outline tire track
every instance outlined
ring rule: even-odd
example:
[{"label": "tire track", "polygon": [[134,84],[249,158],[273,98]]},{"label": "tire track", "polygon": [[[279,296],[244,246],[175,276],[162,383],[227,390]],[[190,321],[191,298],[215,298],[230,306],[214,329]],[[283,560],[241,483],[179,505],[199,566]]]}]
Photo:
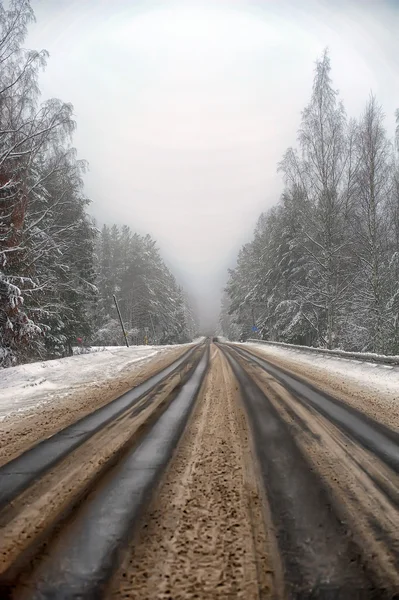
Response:
[{"label": "tire track", "polygon": [[[82,430],[87,437],[84,443],[76,445],[75,438],[71,436],[71,452],[67,452],[62,459],[34,479],[28,469],[22,470],[33,480],[27,489],[16,495],[0,513],[0,523],[2,530],[0,545],[0,597],[8,597],[10,590],[20,587],[20,580],[29,579],[43,553],[51,553],[54,536],[63,536],[78,509],[86,503],[89,493],[102,487],[104,479],[113,478],[119,467],[142,439],[148,436],[157,422],[166,413],[170,414],[176,398],[180,398],[187,386],[195,376],[199,359],[207,360],[201,347],[188,355],[187,360],[173,364],[158,376],[153,386],[151,380],[141,388],[133,390],[136,396],[143,389],[147,392],[130,402],[130,398],[122,398],[116,401],[115,419],[108,418],[108,413],[114,410],[112,405],[106,414],[104,426],[97,427],[98,413],[94,414],[95,429],[92,433],[79,422],[75,425],[79,434]],[[187,392],[191,398],[194,391],[189,388]],[[27,465],[31,466],[32,462],[28,454]],[[120,403],[126,406],[126,410],[120,410]],[[167,426],[172,433],[173,422]],[[53,439],[50,446],[57,450]],[[19,460],[23,464],[24,454]],[[63,451],[66,444],[60,444]]]},{"label": "tire track", "polygon": [[[217,600],[311,600],[390,600],[399,598],[399,475],[381,453],[376,453],[342,425],[322,402],[330,402],[329,396],[319,394],[318,402],[306,401],[303,387],[299,395],[271,370],[262,368],[262,361],[231,346],[210,346],[211,366],[204,381],[204,356],[195,368],[195,356],[151,393],[141,398],[45,474],[0,513],[0,522],[6,533],[0,549],[3,570],[16,564],[16,587],[12,585],[13,569],[7,569],[3,597],[15,600],[62,598],[66,600],[89,598],[116,600]],[[17,557],[30,547],[36,552],[26,572]],[[30,539],[41,535],[45,536],[36,550]],[[346,412],[346,403],[334,398],[331,402]],[[384,427],[376,423],[377,435],[384,435]],[[191,380],[192,369],[203,374]],[[156,479],[156,495],[151,492]],[[349,413],[361,418],[352,408]],[[313,395],[318,389],[310,385]]]},{"label": "tire track", "polygon": [[219,598],[241,598],[247,600],[270,598],[277,587],[276,576],[278,570],[272,561],[272,552],[263,522],[263,508],[249,442],[246,419],[237,399],[236,384],[224,356],[213,346],[211,367],[203,394],[180,446],[164,480],[157,497],[147,513],[137,538],[132,542],[124,564],[115,581],[110,597],[114,599],[128,598],[144,600],[189,599],[213,600]]},{"label": "tire track", "polygon": [[370,452],[351,439],[311,405],[301,402],[279,381],[244,354],[233,352],[230,347],[229,354],[235,374],[239,379],[253,429],[267,497],[273,521],[276,525],[279,549],[284,563],[287,592],[290,598],[331,597],[342,599],[396,598],[399,582],[398,559],[399,555],[398,508],[399,482],[397,474]]}]

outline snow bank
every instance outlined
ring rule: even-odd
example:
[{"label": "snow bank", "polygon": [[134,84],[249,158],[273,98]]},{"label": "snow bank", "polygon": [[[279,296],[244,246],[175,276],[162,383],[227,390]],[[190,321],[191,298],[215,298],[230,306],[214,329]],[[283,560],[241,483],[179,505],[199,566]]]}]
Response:
[{"label": "snow bank", "polygon": [[111,350],[124,349],[126,348],[125,344],[124,346],[92,346],[86,347],[76,346],[72,348],[73,352],[73,355],[90,354],[88,353],[101,352],[107,350]]},{"label": "snow bank", "polygon": [[10,413],[29,410],[36,406],[57,400],[68,394],[74,388],[80,388],[84,385],[116,378],[121,372],[135,363],[148,359],[177,346],[136,346],[128,348],[123,347],[105,347],[93,353],[86,353],[61,359],[32,363],[0,370],[0,420]]},{"label": "snow bank", "polygon": [[[362,386],[375,389],[376,391],[389,393],[394,398],[399,401],[399,366],[382,364],[353,358],[326,355],[317,353],[313,354],[309,353],[305,350],[299,350],[296,348],[290,348],[274,347],[268,346],[266,352],[268,356],[294,361],[297,364],[301,364],[316,369],[322,369],[338,376],[342,379],[343,376],[346,381],[351,381]],[[258,343],[248,343],[248,345],[265,353],[266,348],[265,345]]]},{"label": "snow bank", "polygon": [[249,338],[248,343],[269,345],[274,346],[278,346],[289,349],[295,349],[297,350],[342,357],[345,358],[353,358],[364,361],[369,361],[399,365],[399,356],[395,355],[385,355],[373,353],[350,352],[338,349],[333,349],[331,350],[322,348],[318,348],[300,345],[287,344],[282,342],[251,339]]}]

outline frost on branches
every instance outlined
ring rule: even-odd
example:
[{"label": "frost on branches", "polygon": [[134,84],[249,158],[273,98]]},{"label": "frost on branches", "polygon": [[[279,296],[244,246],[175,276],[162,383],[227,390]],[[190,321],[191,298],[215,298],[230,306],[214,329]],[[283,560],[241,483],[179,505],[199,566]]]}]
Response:
[{"label": "frost on branches", "polygon": [[82,193],[81,173],[84,165],[76,159],[74,151],[70,146],[70,137],[73,131],[72,106],[54,98],[39,104],[38,76],[46,61],[47,53],[27,50],[22,47],[29,23],[35,18],[28,0],[12,0],[8,4],[0,3],[0,366],[7,366],[18,361],[62,355],[69,352],[73,336],[89,326],[84,306],[93,290],[92,259],[94,232],[85,211],[87,202]]},{"label": "frost on branches", "polygon": [[82,178],[86,164],[78,159],[70,141],[75,127],[72,106],[56,99],[39,102],[39,72],[46,66],[47,52],[24,50],[23,45],[29,24],[35,19],[28,0],[15,0],[5,3],[0,1],[0,368],[26,361],[64,356],[71,353],[77,339],[109,345],[121,343],[121,334],[112,302],[112,293],[118,294],[131,343],[168,343],[188,341],[194,336],[196,325],[190,303],[161,258],[153,240],[148,236],[142,237],[132,233],[127,227],[104,229],[98,241],[95,261],[94,248],[98,232],[87,215],[88,199],[84,196]]},{"label": "frost on branches", "polygon": [[[232,332],[236,340],[249,338],[255,322],[260,338],[303,345],[387,354],[399,354],[399,173],[394,144],[387,138],[382,110],[375,97],[371,95],[360,118],[349,120],[330,79],[330,61],[327,50],[317,62],[311,100],[304,110],[298,136],[298,147],[287,149],[279,166],[284,178],[285,187],[278,206],[260,217],[252,241],[241,249],[235,269],[231,271],[227,287],[229,316],[239,331]],[[232,330],[223,307],[222,314],[226,328]],[[396,135],[399,140],[399,110]]]}]

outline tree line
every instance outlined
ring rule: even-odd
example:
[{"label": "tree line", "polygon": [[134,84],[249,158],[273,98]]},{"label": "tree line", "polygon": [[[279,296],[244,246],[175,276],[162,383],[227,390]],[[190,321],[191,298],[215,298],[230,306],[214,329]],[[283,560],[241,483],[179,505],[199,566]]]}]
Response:
[{"label": "tree line", "polygon": [[[126,228],[104,228],[100,236],[87,211],[89,201],[84,192],[82,179],[86,166],[85,162],[78,159],[71,140],[75,125],[72,105],[55,98],[40,102],[39,73],[46,65],[47,52],[26,50],[23,44],[34,15],[29,0],[12,0],[6,4],[0,1],[0,367],[30,360],[50,358],[69,354],[78,337],[88,342],[102,337],[97,330],[107,328],[115,314],[111,311],[112,293],[119,293],[122,309],[131,330],[137,331],[136,340],[143,340],[142,330],[150,333],[154,342],[175,342],[189,339],[193,318],[183,293],[163,263],[151,238],[134,235]],[[109,239],[110,254],[105,249]],[[113,341],[120,343],[120,338],[116,336]]]},{"label": "tree line", "polygon": [[[245,339],[254,335],[252,331],[256,327],[261,338],[305,345],[392,354],[399,353],[399,172],[394,143],[387,137],[382,109],[374,95],[370,96],[360,117],[349,119],[337,92],[332,85],[330,59],[327,49],[317,63],[310,102],[303,111],[296,147],[287,149],[278,167],[283,176],[284,190],[277,205],[259,217],[252,241],[244,245],[239,253],[236,267],[230,271],[221,311],[220,326],[224,334],[233,339]],[[396,135],[399,141],[399,110]]]},{"label": "tree line", "polygon": [[93,343],[110,345],[123,343],[123,336],[115,311],[113,295],[117,298],[124,321],[128,339],[132,343],[141,344],[145,342],[156,344],[183,343],[192,340],[198,328],[195,316],[188,297],[177,283],[174,277],[162,259],[155,242],[149,235],[142,236],[132,232],[128,226],[121,227],[104,225],[96,243],[96,265],[98,294],[96,315],[100,326],[93,338]]}]

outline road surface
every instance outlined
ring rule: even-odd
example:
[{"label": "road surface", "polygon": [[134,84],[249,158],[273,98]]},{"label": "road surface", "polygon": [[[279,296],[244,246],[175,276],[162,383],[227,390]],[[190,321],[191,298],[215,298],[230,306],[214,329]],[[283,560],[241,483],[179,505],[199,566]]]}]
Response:
[{"label": "road surface", "polygon": [[180,351],[142,374],[137,386],[111,404],[99,404],[97,411],[54,427],[47,439],[37,432],[38,445],[22,446],[0,470],[0,521],[3,533],[0,543],[0,597],[17,599],[84,598],[184,600],[305,598],[376,599],[399,598],[399,435],[383,407],[368,411],[329,389],[285,361],[284,365],[250,345],[202,344]]}]

